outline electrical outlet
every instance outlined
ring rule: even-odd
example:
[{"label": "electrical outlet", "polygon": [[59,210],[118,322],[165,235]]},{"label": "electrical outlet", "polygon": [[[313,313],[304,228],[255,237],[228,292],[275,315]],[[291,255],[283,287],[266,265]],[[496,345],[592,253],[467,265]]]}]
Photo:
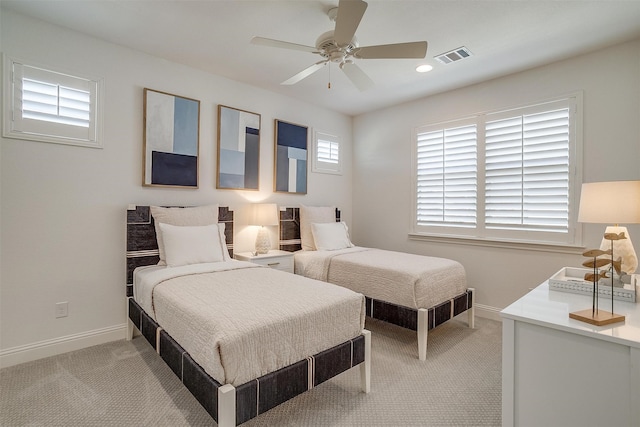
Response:
[{"label": "electrical outlet", "polygon": [[68,302],[57,302],[55,306],[55,317],[58,318],[67,317],[68,315]]}]

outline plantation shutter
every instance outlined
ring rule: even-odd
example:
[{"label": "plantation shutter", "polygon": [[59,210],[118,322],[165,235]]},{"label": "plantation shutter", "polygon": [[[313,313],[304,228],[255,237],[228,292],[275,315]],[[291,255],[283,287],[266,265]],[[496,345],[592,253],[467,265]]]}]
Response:
[{"label": "plantation shutter", "polygon": [[11,90],[12,95],[10,129],[4,135],[18,138],[85,146],[99,147],[97,118],[99,81],[73,76],[28,65],[13,61],[11,65]]},{"label": "plantation shutter", "polygon": [[475,227],[477,220],[477,126],[473,124],[440,130],[417,132],[417,199],[417,225]]},{"label": "plantation shutter", "polygon": [[88,128],[90,123],[90,113],[91,107],[89,90],[81,90],[31,79],[23,78],[22,83],[22,117],[32,119]]},{"label": "plantation shutter", "polygon": [[326,163],[337,164],[339,163],[339,146],[338,142],[320,139],[318,139],[317,144],[317,158],[318,162],[322,162]]},{"label": "plantation shutter", "polygon": [[556,232],[567,232],[569,227],[569,178],[570,173],[569,160],[570,151],[569,130],[569,107],[503,118],[486,122],[485,147],[485,221],[487,229],[508,229]]},{"label": "plantation shutter", "polygon": [[340,143],[340,139],[336,136],[317,131],[316,130],[314,138],[314,153],[312,159],[312,171],[322,173],[337,174],[341,173]]}]

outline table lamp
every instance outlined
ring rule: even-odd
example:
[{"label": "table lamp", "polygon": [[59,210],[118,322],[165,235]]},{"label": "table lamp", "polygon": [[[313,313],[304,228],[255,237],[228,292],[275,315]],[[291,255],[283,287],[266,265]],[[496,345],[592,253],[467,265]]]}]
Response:
[{"label": "table lamp", "polygon": [[[593,278],[594,286],[594,309],[569,314],[571,318],[597,325],[601,325],[623,321],[625,316],[616,315],[613,310],[613,289],[616,272],[620,275],[625,274],[633,274],[638,267],[638,259],[633,247],[627,228],[618,224],[623,223],[627,224],[640,223],[640,181],[614,181],[610,182],[584,183],[582,187],[578,218],[579,222],[590,223],[617,224],[607,226],[599,250],[586,251],[584,255],[594,256],[593,262],[587,263],[594,268]],[[598,295],[596,291],[600,273],[596,273],[596,267],[611,264],[611,312],[599,311],[597,303]],[[598,262],[597,256],[608,255],[610,262]],[[603,273],[600,277],[610,277]]]},{"label": "table lamp", "polygon": [[276,204],[253,204],[251,213],[250,224],[251,225],[261,226],[257,234],[255,245],[255,254],[267,254],[271,248],[271,242],[269,232],[266,226],[278,225],[278,212]]},{"label": "table lamp", "polygon": [[638,266],[638,259],[632,244],[627,228],[617,224],[631,224],[640,223],[640,181],[611,181],[611,182],[582,183],[582,188],[578,220],[579,222],[590,223],[615,224],[606,226],[605,234],[618,236],[622,237],[620,233],[624,233],[624,237],[617,240],[602,239],[600,249],[607,250],[611,248],[611,244],[613,240],[613,251],[616,257],[621,257],[621,271],[627,274],[633,274]]}]

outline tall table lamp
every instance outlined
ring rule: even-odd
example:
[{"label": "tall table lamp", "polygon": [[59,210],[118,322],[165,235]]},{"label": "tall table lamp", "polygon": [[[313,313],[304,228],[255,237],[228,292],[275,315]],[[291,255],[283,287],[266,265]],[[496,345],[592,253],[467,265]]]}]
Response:
[{"label": "tall table lamp", "polygon": [[[611,268],[611,287],[614,283],[614,275],[633,274],[638,266],[638,259],[626,227],[617,225],[640,223],[640,181],[612,181],[606,182],[586,183],[582,184],[578,221],[584,223],[616,224],[607,226],[599,250],[593,250],[585,252],[584,256],[594,256],[593,268],[607,264],[605,261],[599,262],[598,256],[609,256]],[[598,297],[594,290],[594,309],[582,311],[579,315],[571,312],[570,317],[590,323],[600,325],[624,320],[624,316],[615,315],[613,311],[613,288],[612,291],[611,312],[602,311],[598,316],[597,301]],[[594,288],[599,277],[608,277],[604,273],[600,276],[594,273]],[[599,323],[598,317],[604,323]],[[585,318],[580,318],[582,314]],[[589,310],[592,314],[588,315]]]},{"label": "tall table lamp", "polygon": [[254,204],[252,207],[250,225],[260,226],[256,239],[255,246],[255,254],[267,254],[271,248],[271,242],[268,229],[264,227],[278,225],[278,210],[276,204]]}]

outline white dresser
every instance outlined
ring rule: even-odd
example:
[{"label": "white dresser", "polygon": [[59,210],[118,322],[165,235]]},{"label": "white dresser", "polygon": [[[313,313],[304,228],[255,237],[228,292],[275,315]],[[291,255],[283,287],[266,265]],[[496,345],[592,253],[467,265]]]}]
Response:
[{"label": "white dresser", "polygon": [[[640,304],[614,301],[614,312],[626,316],[626,322],[599,327],[568,318],[570,312],[592,308],[591,297],[549,290],[547,281],[501,311],[503,326],[502,361],[502,426],[586,427],[591,426],[640,426]],[[599,308],[611,311],[611,300],[600,298]]]}]

